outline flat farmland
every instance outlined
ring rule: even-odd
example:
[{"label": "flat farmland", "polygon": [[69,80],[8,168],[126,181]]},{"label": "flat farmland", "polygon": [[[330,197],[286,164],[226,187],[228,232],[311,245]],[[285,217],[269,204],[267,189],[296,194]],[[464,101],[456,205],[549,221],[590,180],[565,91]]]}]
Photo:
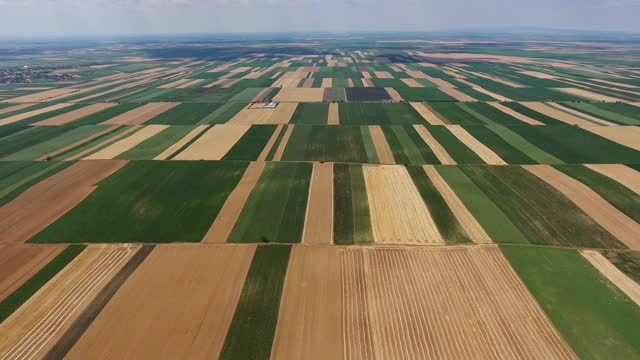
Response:
[{"label": "flat farmland", "polygon": [[[201,240],[228,196],[238,182],[248,164],[241,162],[228,163],[188,162],[166,162],[144,161],[129,164],[112,176],[98,183],[94,192],[74,208],[30,240],[30,242],[122,242],[128,240],[132,242],[192,242]],[[101,218],[100,222],[93,221],[95,216]],[[110,214],[108,217],[98,214]]]},{"label": "flat farmland", "polygon": [[[640,358],[637,330],[640,320],[640,42],[634,33],[561,32],[512,35],[404,32],[319,36],[302,33],[177,36],[41,41],[18,39],[0,43],[0,359],[172,358],[271,359],[629,359]],[[297,19],[315,26],[309,17]]]}]

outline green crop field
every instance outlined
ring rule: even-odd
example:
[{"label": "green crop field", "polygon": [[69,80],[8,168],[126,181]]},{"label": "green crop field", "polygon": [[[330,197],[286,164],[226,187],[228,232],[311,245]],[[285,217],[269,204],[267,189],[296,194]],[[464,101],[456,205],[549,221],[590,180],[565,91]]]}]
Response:
[{"label": "green crop field", "polygon": [[640,308],[614,286],[601,276],[595,268],[575,250],[565,249],[548,249],[532,247],[503,246],[502,250],[511,264],[548,315],[556,327],[580,358],[588,359],[623,358],[635,358],[640,356],[640,341],[635,330],[640,319]]},{"label": "green crop field", "polygon": [[287,161],[325,161],[348,162],[368,162],[367,152],[365,146],[361,130],[359,126],[340,126],[338,127],[330,125],[318,126],[307,126],[301,125],[295,127],[283,153],[282,160]]},{"label": "green crop field", "polygon": [[30,242],[128,242],[195,242],[200,241],[212,223],[227,197],[242,176],[247,164],[240,162],[227,163],[221,162],[164,162],[141,161],[129,164],[113,175],[97,184],[97,189],[77,206],[31,239]]},{"label": "green crop field", "polygon": [[373,239],[367,195],[362,166],[353,164],[334,164],[334,173],[334,240],[336,244],[351,244],[372,243]]},{"label": "green crop field", "polygon": [[233,242],[264,242],[293,243],[300,242],[302,236],[312,168],[309,163],[268,163],[245,205],[238,221],[235,225],[228,241]]}]

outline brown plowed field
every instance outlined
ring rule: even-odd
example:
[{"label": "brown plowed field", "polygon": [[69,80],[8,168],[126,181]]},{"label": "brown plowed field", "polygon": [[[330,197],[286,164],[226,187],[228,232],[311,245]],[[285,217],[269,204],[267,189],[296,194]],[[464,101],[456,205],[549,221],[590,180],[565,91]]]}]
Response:
[{"label": "brown plowed field", "polygon": [[36,273],[62,251],[66,247],[63,245],[43,245],[15,244],[2,244],[0,247],[0,302],[8,296]]},{"label": "brown plowed field", "polygon": [[581,253],[599,272],[616,286],[638,305],[640,306],[640,284],[637,283],[621,271],[599,252],[594,250],[582,250]]},{"label": "brown plowed field", "polygon": [[625,186],[637,194],[640,194],[640,172],[627,166],[620,164],[594,164],[590,165],[585,165],[585,166],[610,178]]},{"label": "brown plowed field", "polygon": [[328,246],[302,246],[298,245],[293,247],[288,267],[271,355],[271,359],[323,359],[339,360],[343,358],[343,322],[342,317],[345,310],[342,306],[342,294],[340,250],[336,247]]},{"label": "brown plowed field", "polygon": [[249,196],[259,179],[264,169],[266,163],[262,161],[250,163],[235,189],[231,192],[210,228],[204,237],[202,241],[209,243],[224,243],[227,239],[236,223],[243,208]]},{"label": "brown plowed field", "polygon": [[563,194],[571,201],[605,229],[630,248],[636,250],[640,250],[640,225],[606,201],[592,189],[575,179],[548,165],[523,165],[524,168],[544,181]]},{"label": "brown plowed field", "polygon": [[314,163],[310,186],[302,243],[313,244],[331,244],[333,233],[333,198],[333,163]]},{"label": "brown plowed field", "polygon": [[28,189],[13,200],[0,208],[0,243],[11,243],[24,242],[63,215],[81,201],[93,191],[96,183],[112,174],[125,165],[127,161],[119,160],[110,161],[85,161],[79,162],[51,176]]},{"label": "brown plowed field", "polygon": [[485,244],[492,243],[492,240],[482,227],[469,211],[463,203],[440,175],[434,167],[430,165],[424,165],[423,168],[425,172],[433,184],[443,197],[445,201],[453,213],[473,242]]},{"label": "brown plowed field", "polygon": [[153,251],[123,285],[69,352],[67,359],[121,359],[125,358],[166,359],[216,359],[222,347],[255,250],[255,245],[226,245],[176,244],[157,246]]},{"label": "brown plowed field", "polygon": [[124,113],[101,123],[101,125],[139,125],[180,104],[176,102],[159,102],[157,103],[149,103]]},{"label": "brown plowed field", "polygon": [[495,152],[479,141],[459,125],[450,125],[446,127],[462,142],[473,151],[484,161],[488,164],[493,165],[504,165],[508,164],[495,153]]},{"label": "brown plowed field", "polygon": [[3,335],[0,339],[0,356],[4,359],[23,359],[35,357],[42,357],[55,343],[109,280],[139,248],[139,246],[123,245],[116,246],[91,246],[86,249],[57,275],[34,295],[4,322],[0,326],[0,331]]},{"label": "brown plowed field", "polygon": [[555,329],[496,246],[471,246],[436,249],[380,249],[353,248],[342,251],[342,265],[345,359],[499,359],[534,358],[575,359],[575,355]]},{"label": "brown plowed field", "polygon": [[226,154],[247,131],[252,125],[237,125],[217,124],[200,137],[188,147],[173,158],[175,160],[221,160]]},{"label": "brown plowed field", "polygon": [[378,158],[379,162],[382,164],[396,164],[395,159],[388,143],[380,126],[376,125],[370,125],[369,129],[371,136]]},{"label": "brown plowed field", "polygon": [[437,228],[428,209],[405,167],[401,166],[365,165],[363,169],[371,215],[371,220],[375,243],[400,244],[406,243],[431,244],[444,244],[444,241]]}]

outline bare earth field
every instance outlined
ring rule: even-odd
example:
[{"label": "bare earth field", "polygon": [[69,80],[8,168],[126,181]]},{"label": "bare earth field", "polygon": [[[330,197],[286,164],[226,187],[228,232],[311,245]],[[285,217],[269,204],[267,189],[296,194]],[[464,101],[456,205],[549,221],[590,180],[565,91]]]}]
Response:
[{"label": "bare earth field", "polygon": [[0,302],[8,296],[50,261],[66,247],[63,245],[45,245],[45,246],[25,244],[2,244],[0,247]]},{"label": "bare earth field", "polygon": [[394,164],[396,163],[391,149],[380,126],[374,125],[370,125],[369,129],[374,146],[380,163],[383,164]]},{"label": "bare earth field", "polygon": [[326,163],[314,163],[310,185],[309,196],[307,203],[307,207],[302,242],[306,244],[331,244],[333,232],[333,213],[334,215],[333,201],[334,197],[333,192],[333,163],[330,162]]},{"label": "bare earth field", "polygon": [[[175,358],[204,359],[217,358],[223,345],[228,328],[233,316],[254,251],[255,245],[184,245],[159,245],[131,276],[102,311],[68,354],[68,359],[85,359],[89,357],[96,359],[135,358]],[[122,321],[124,315],[128,321]]]}]

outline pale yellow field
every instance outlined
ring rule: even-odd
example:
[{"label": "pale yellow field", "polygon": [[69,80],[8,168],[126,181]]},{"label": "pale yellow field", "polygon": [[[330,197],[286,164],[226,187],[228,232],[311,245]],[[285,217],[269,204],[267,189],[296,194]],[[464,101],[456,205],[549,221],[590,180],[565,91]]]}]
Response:
[{"label": "pale yellow field", "polygon": [[221,160],[233,146],[247,131],[252,126],[245,124],[238,125],[222,124],[217,124],[210,129],[187,148],[175,156],[173,160]]}]

